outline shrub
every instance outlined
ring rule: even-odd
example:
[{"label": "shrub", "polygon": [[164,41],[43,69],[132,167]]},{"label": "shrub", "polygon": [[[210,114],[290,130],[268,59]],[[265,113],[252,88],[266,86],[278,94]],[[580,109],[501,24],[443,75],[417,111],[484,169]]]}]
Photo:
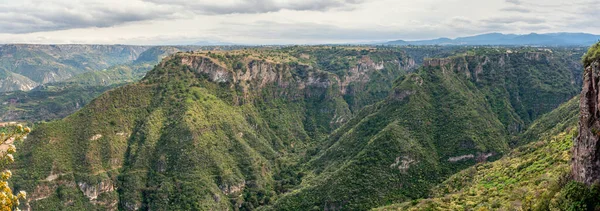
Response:
[{"label": "shrub", "polygon": [[8,133],[2,132],[0,135],[0,145],[8,145],[8,148],[4,151],[0,152],[0,167],[2,171],[0,174],[0,210],[4,211],[17,210],[20,203],[20,200],[25,199],[26,195],[25,191],[21,191],[16,195],[14,195],[11,189],[8,185],[8,181],[12,175],[11,171],[6,168],[14,161],[13,153],[15,153],[16,149],[12,142],[22,140],[30,131],[30,129],[19,124],[13,127],[7,129]]},{"label": "shrub", "polygon": [[569,211],[580,211],[584,210],[593,211],[598,204],[599,200],[598,188],[594,187],[588,187],[582,183],[571,181],[563,188],[560,194],[557,199],[556,207],[560,210]]},{"label": "shrub", "polygon": [[590,47],[587,52],[583,57],[582,60],[583,65],[584,63],[584,67],[586,67],[590,65],[593,61],[599,59],[600,57],[600,42],[598,42]]}]

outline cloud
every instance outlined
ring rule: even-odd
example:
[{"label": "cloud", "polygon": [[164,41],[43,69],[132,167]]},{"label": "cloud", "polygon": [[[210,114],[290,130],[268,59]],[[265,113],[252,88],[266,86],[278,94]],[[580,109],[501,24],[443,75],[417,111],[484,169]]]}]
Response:
[{"label": "cloud", "polygon": [[511,4],[520,5],[522,4],[522,1],[520,0],[505,0],[506,2]]},{"label": "cloud", "polygon": [[192,9],[195,12],[202,14],[210,14],[214,15],[223,14],[253,14],[260,13],[277,12],[283,10],[306,11],[325,11],[333,9],[349,10],[354,5],[360,4],[364,2],[364,0],[286,0],[239,0],[232,2],[227,2],[207,0],[201,1],[177,0],[173,1],[169,0],[144,0],[146,1],[158,4],[178,5],[184,8]]},{"label": "cloud", "polygon": [[26,33],[44,31],[51,31],[78,28],[99,27],[109,27],[122,24],[141,21],[173,18],[176,16],[172,7],[141,2],[142,1],[132,1],[127,4],[121,4],[117,1],[113,0],[104,1],[90,0],[77,4],[70,4],[66,2],[54,0],[43,1],[37,0],[11,4],[6,4],[0,5],[0,31],[4,33]]},{"label": "cloud", "polygon": [[547,21],[545,19],[528,17],[510,16],[512,17],[498,17],[486,19],[481,22],[494,24],[509,24],[518,23],[535,24],[539,24],[544,23]]},{"label": "cloud", "polygon": [[191,1],[187,0],[85,0],[74,2],[63,0],[24,0],[0,4],[0,33],[25,33],[96,27],[100,28],[111,27],[134,22],[188,18],[200,15],[247,14],[253,14],[275,12],[283,10],[304,11],[352,10],[355,5],[361,4],[365,0],[293,0],[289,1],[279,0],[222,0],[218,1],[210,0]]},{"label": "cloud", "polygon": [[506,7],[499,10],[509,12],[528,13],[531,13],[532,11],[523,7],[515,6],[509,6],[511,7]]},{"label": "cloud", "polygon": [[600,0],[502,0],[492,1],[470,0],[434,0],[412,1],[384,0],[179,0],[0,0],[0,43],[108,43],[135,44],[190,43],[202,40],[210,40],[249,44],[338,43],[359,41],[403,39],[409,40],[465,36],[493,32],[524,34],[568,31],[600,34],[600,23],[596,20],[596,5],[600,4]]}]

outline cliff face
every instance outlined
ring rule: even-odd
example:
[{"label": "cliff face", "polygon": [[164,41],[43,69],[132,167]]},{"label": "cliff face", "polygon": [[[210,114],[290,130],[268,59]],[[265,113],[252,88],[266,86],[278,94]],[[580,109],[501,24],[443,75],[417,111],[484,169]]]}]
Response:
[{"label": "cliff face", "polygon": [[600,70],[600,61],[596,60],[588,65],[585,69],[584,75],[583,88],[581,92],[580,107],[579,134],[574,144],[573,150],[572,171],[572,175],[575,180],[589,185],[600,182],[600,150],[599,146],[600,140],[600,106],[599,102],[600,94],[599,90]]}]

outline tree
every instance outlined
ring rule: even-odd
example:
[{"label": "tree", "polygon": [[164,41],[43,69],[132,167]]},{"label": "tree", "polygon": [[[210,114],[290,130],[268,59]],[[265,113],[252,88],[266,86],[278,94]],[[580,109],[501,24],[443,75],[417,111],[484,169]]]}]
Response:
[{"label": "tree", "polygon": [[22,141],[30,131],[30,129],[19,124],[15,126],[11,126],[4,128],[5,132],[0,133],[0,168],[2,171],[0,174],[0,211],[20,210],[18,208],[20,201],[26,198],[26,194],[24,191],[20,191],[16,196],[11,189],[8,184],[8,181],[12,175],[11,171],[7,169],[9,165],[14,162],[13,152],[15,154],[16,149],[13,143],[17,141]]}]

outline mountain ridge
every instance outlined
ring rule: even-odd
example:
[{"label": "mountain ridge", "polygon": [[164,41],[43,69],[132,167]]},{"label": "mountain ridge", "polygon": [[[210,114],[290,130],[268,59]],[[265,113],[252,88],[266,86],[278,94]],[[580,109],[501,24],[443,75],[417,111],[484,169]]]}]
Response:
[{"label": "mountain ridge", "polygon": [[492,45],[496,46],[498,45],[517,46],[521,45],[538,46],[588,46],[597,42],[600,40],[600,35],[597,35],[585,33],[575,33],[559,32],[557,33],[549,33],[541,34],[533,33],[520,35],[516,34],[489,33],[471,36],[459,37],[453,39],[447,38],[442,38],[427,40],[406,41],[402,40],[389,41],[381,44],[388,45]]}]

